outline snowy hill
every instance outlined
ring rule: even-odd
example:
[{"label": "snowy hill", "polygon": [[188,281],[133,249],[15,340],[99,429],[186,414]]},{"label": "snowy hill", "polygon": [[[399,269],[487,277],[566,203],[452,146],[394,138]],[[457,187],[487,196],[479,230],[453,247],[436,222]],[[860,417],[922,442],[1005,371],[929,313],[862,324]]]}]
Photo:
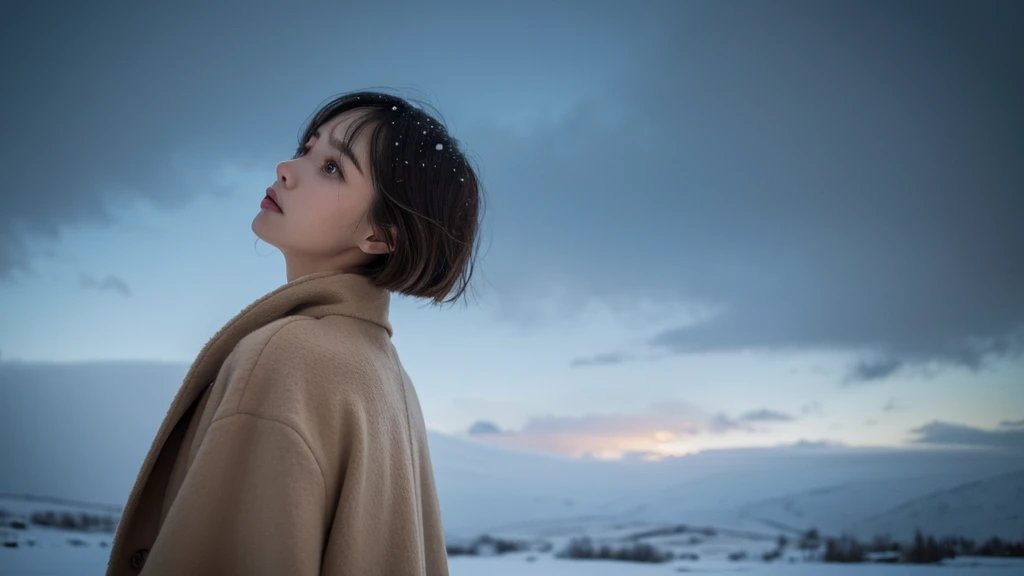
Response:
[{"label": "snowy hill", "polygon": [[925,527],[937,534],[960,535],[980,540],[996,536],[1017,540],[1024,540],[1024,470],[963,484],[916,498],[869,517],[854,525],[852,529],[857,534],[889,533],[898,539],[911,537],[915,527]]},{"label": "snowy hill", "polygon": [[647,467],[632,464],[598,461],[578,460],[528,452],[432,432],[428,436],[432,460],[446,531],[459,536],[469,536],[515,523],[594,515],[607,515],[604,509],[610,500],[623,494],[660,485],[663,481]]},{"label": "snowy hill", "polygon": [[1024,538],[1024,470],[960,484],[956,483],[958,476],[937,476],[931,475],[846,483],[790,494],[745,506],[739,511],[742,517],[759,521],[765,525],[802,531],[814,526],[826,534],[848,533],[867,540],[877,534],[887,534],[897,539],[909,540],[918,528],[937,535],[956,535],[981,540],[994,536],[1015,539]]},{"label": "snowy hill", "polygon": [[947,518],[960,514],[964,533],[1020,539],[1020,497],[1015,497],[1023,473],[1019,461],[999,452],[835,448],[813,449],[787,447],[714,451],[658,462],[621,462],[574,460],[520,451],[431,432],[429,439],[446,531],[461,538],[481,533],[568,533],[596,522],[621,523],[629,522],[702,525],[730,529],[793,534],[815,527],[825,534],[850,533],[868,538],[884,528],[907,534],[893,515],[907,513],[907,521],[921,521],[920,528],[938,533],[945,524],[927,525],[918,508],[903,508],[928,495],[975,484],[968,501],[961,490],[955,494],[964,502],[956,513],[945,512]]}]

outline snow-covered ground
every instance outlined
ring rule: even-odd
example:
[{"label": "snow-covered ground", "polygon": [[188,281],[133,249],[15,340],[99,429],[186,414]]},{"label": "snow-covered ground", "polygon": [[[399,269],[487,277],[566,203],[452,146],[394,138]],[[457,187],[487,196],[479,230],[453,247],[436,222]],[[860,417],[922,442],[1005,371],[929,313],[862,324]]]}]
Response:
[{"label": "snow-covered ground", "polygon": [[[1024,562],[1017,559],[961,558],[956,561],[933,566],[911,565],[859,564],[847,565],[812,563],[766,563],[758,561],[732,562],[726,560],[714,561],[676,561],[671,563],[648,565],[625,562],[589,560],[564,560],[541,554],[514,553],[496,557],[455,557],[449,560],[450,576],[635,576],[685,574],[745,574],[771,576],[962,576],[982,574],[994,576],[1017,576],[1024,573]],[[0,576],[80,576],[101,575],[105,572],[107,556],[104,550],[93,547],[73,548],[51,549],[42,548],[18,550],[0,549]]]},{"label": "snow-covered ground", "polygon": [[451,576],[635,576],[685,574],[745,574],[769,576],[960,576],[983,574],[1014,576],[1024,573],[1024,562],[974,558],[955,563],[931,566],[868,564],[847,565],[812,563],[795,563],[731,562],[727,561],[693,562],[682,561],[653,565],[609,561],[552,559],[545,557],[529,562],[521,555],[510,555],[499,558],[460,558],[449,561]]},{"label": "snow-covered ground", "polygon": [[[713,574],[744,573],[758,575],[905,575],[1014,574],[1024,574],[1024,559],[962,557],[933,566],[864,564],[839,565],[821,563],[813,554],[787,545],[779,558],[767,562],[762,555],[778,548],[778,532],[764,527],[754,530],[742,530],[713,526],[655,524],[641,521],[611,521],[600,518],[563,518],[525,522],[491,534],[499,539],[522,543],[527,550],[491,556],[450,556],[449,563],[452,576],[551,575],[629,575],[690,573]],[[0,510],[4,511],[0,538],[4,543],[18,546],[0,548],[0,575],[25,575],[58,576],[101,574],[105,571],[111,536],[108,532],[86,532],[40,527],[27,520],[33,512],[82,513],[101,519],[111,511],[99,506],[9,496],[0,496]],[[674,559],[665,563],[651,564],[606,560],[565,559],[557,556],[571,541],[581,537],[588,537],[596,548],[605,545],[618,549],[638,543],[649,544],[664,552],[672,552]],[[448,545],[457,545],[472,541],[451,537]]]}]

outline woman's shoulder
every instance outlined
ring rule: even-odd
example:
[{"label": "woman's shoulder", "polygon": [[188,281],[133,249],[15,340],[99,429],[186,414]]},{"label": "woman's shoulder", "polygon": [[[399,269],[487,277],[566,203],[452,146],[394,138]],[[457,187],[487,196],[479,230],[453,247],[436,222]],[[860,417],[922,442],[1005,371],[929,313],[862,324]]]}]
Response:
[{"label": "woman's shoulder", "polygon": [[[329,474],[337,468],[333,460],[348,452],[344,443],[368,440],[382,441],[383,436],[369,433],[370,426],[382,426],[388,429],[402,430],[405,422],[404,397],[400,396],[401,376],[394,364],[388,364],[388,352],[367,345],[352,334],[361,333],[355,319],[340,321],[331,317],[317,318],[290,316],[274,321],[250,333],[238,344],[222,367],[216,385],[221,387],[220,400],[214,410],[213,421],[231,418],[257,419],[274,423],[265,425],[281,434],[297,434],[309,448],[322,470]],[[329,477],[325,481],[329,487],[335,481]]]},{"label": "woman's shoulder", "polygon": [[386,346],[381,345],[378,335],[361,325],[367,322],[355,318],[335,317],[314,318],[303,316],[288,316],[274,321],[250,333],[238,343],[222,370],[228,387],[227,394],[237,396],[237,405],[240,410],[262,411],[269,405],[285,405],[293,403],[305,403],[329,396],[336,400],[344,398],[349,402],[369,401],[378,396],[372,392],[393,375],[394,363]]}]

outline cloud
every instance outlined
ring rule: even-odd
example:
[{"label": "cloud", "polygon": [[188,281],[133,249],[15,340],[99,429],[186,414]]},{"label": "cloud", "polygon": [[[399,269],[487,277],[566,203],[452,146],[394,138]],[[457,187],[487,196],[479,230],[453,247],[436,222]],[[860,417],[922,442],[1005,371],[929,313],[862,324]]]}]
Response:
[{"label": "cloud", "polygon": [[[557,311],[578,314],[591,296],[615,300],[645,292],[722,311],[702,323],[665,329],[649,337],[649,346],[672,354],[820,348],[869,351],[889,361],[856,367],[851,376],[878,380],[902,365],[937,361],[976,368],[992,357],[1024,350],[1024,230],[1016,216],[1024,211],[1024,169],[1019,161],[1024,142],[1024,83],[1018,73],[1024,11],[1017,3],[818,3],[793,11],[778,3],[762,3],[737,11],[718,3],[661,2],[640,10],[612,3],[591,11],[545,5],[545,20],[523,5],[468,12],[459,7],[365,6],[351,30],[344,77],[322,73],[322,61],[297,57],[310,38],[333,34],[331,19],[309,22],[259,3],[246,12],[246,26],[230,26],[238,14],[226,7],[204,8],[203,18],[182,18],[180,5],[154,4],[108,14],[79,7],[52,14],[30,2],[10,17],[1,45],[10,54],[29,44],[48,48],[0,62],[6,87],[5,136],[0,155],[10,193],[0,217],[0,279],[30,265],[35,241],[87,223],[112,224],[121,208],[139,202],[170,209],[222,188],[209,175],[225,162],[264,169],[272,179],[274,163],[290,154],[298,128],[320,101],[344,87],[376,84],[383,69],[407,82],[447,90],[437,104],[463,120],[459,136],[481,162],[495,230],[528,232],[495,234],[488,256],[488,283],[510,307],[537,308],[535,288],[566,284],[579,296]],[[474,51],[439,45],[419,51],[423,29],[440,36],[471,33]],[[76,63],[69,74],[42,74],[39,70],[64,70],[72,52]],[[204,86],[203,99],[189,98],[184,86]],[[63,150],[58,171],[51,150],[57,137]],[[375,38],[385,21],[395,42]],[[532,33],[529,45],[516,42],[525,27]]]},{"label": "cloud", "polygon": [[118,276],[108,275],[99,280],[95,279],[91,276],[83,273],[80,277],[80,287],[87,289],[95,289],[101,291],[110,291],[118,293],[125,297],[131,296],[130,290],[126,282]]},{"label": "cloud", "polygon": [[[0,479],[0,493],[33,493],[120,505],[125,501],[152,440],[188,369],[188,364],[156,362],[94,362],[54,363],[7,360],[0,363],[0,404],[3,415],[0,422],[0,462],[5,463]],[[112,439],[116,439],[117,449],[111,449]]]},{"label": "cloud", "polygon": [[735,430],[746,429],[740,422],[725,415],[720,413],[715,415],[707,425],[707,430],[714,433],[723,433]]},{"label": "cloud", "polygon": [[470,434],[493,442],[525,449],[570,456],[648,459],[682,453],[691,450],[700,437],[738,432],[755,433],[764,431],[750,426],[756,423],[787,422],[796,418],[783,413],[764,409],[747,412],[738,418],[733,418],[723,413],[711,414],[694,406],[681,402],[655,403],[643,411],[632,413],[608,413],[577,416],[541,416],[530,418],[520,430],[500,430],[493,422],[479,421],[471,427]]},{"label": "cloud", "polygon": [[1015,428],[1024,427],[1024,419],[1013,421],[1005,420],[1000,422],[999,427],[1004,428]]},{"label": "cloud", "polygon": [[794,448],[803,449],[811,449],[838,448],[844,447],[847,445],[843,442],[830,440],[820,440],[814,441],[803,439],[789,445]]},{"label": "cloud", "polygon": [[812,414],[822,414],[822,407],[821,402],[815,401],[808,404],[801,406],[800,409],[801,414],[805,415]]},{"label": "cloud", "polygon": [[936,421],[909,431],[919,436],[911,442],[923,444],[956,445],[1017,450],[1024,450],[1024,429],[1004,430],[986,430],[959,424]]},{"label": "cloud", "polygon": [[[62,233],[87,225],[112,226],[120,222],[125,209],[139,203],[170,211],[207,195],[234,192],[215,177],[225,164],[249,172],[262,171],[271,184],[276,163],[292,155],[300,128],[318,106],[339,93],[383,84],[439,107],[447,116],[475,120],[484,117],[530,125],[519,121],[537,110],[549,111],[576,92],[590,90],[614,56],[624,56],[635,32],[616,28],[627,6],[582,15],[575,6],[545,7],[546,18],[538,22],[522,4],[468,11],[456,4],[429,6],[410,1],[361,8],[345,35],[349,47],[344,67],[325,74],[322,62],[308,53],[309,38],[326,38],[337,33],[336,19],[310,19],[306,13],[284,11],[269,1],[248,4],[243,26],[231,6],[208,6],[195,2],[141,5],[124,1],[105,4],[101,11],[73,2],[57,13],[29,2],[5,14],[4,53],[22,55],[0,60],[0,77],[4,77],[4,138],[0,146],[0,165],[5,175],[4,209],[0,213],[0,280],[16,278],[41,252],[41,245],[59,241]],[[434,42],[424,51],[427,30],[430,38],[463,37],[475,50]],[[569,23],[579,26],[577,50],[563,50]],[[334,2],[321,1],[309,6],[313,12],[335,10]],[[524,29],[530,30],[531,43],[518,42]],[[263,195],[261,188],[252,191],[253,207]],[[474,153],[475,142],[456,134]],[[194,86],[203,86],[203,98],[195,98]],[[381,43],[381,29],[387,28],[390,39]],[[27,45],[45,47],[24,52]]]},{"label": "cloud", "polygon": [[[501,434],[487,434],[479,436],[488,441],[519,448],[575,457],[609,457],[618,458],[627,453],[665,452],[666,444],[683,443],[694,436],[711,432],[714,427],[714,417],[691,405],[679,402],[667,402],[653,405],[643,412],[591,414],[576,416],[537,416],[529,419],[521,429],[515,431],[507,430]],[[485,424],[480,428],[486,431],[490,427]]]},{"label": "cloud", "polygon": [[764,430],[751,427],[749,424],[756,424],[789,422],[797,420],[794,416],[782,412],[766,409],[761,409],[745,412],[737,418],[732,418],[722,413],[716,414],[710,421],[707,427],[708,431],[715,433],[723,433],[736,430],[741,430],[752,433]]},{"label": "cloud", "polygon": [[901,405],[897,398],[891,397],[886,403],[882,409],[883,412],[886,413],[905,410],[905,406]]},{"label": "cloud", "polygon": [[477,421],[471,425],[468,431],[469,435],[473,436],[492,435],[501,434],[502,430],[494,423],[490,421]]},{"label": "cloud", "polygon": [[904,365],[903,361],[892,359],[887,359],[883,360],[863,360],[857,363],[844,380],[844,384],[849,385],[878,381],[886,378],[898,371]]},{"label": "cloud", "polygon": [[571,361],[571,366],[576,367],[603,365],[611,365],[620,364],[631,358],[629,355],[617,352],[599,354],[589,357],[576,358]]},{"label": "cloud", "polygon": [[743,414],[739,420],[746,422],[786,422],[795,421],[795,417],[781,412],[764,409],[752,411]]},{"label": "cloud", "polygon": [[[539,278],[569,279],[582,293],[612,298],[639,288],[672,294],[677,300],[719,304],[723,312],[700,324],[663,330],[651,336],[649,346],[676,354],[754,350],[848,350],[888,359],[858,365],[851,377],[873,381],[892,375],[900,366],[930,362],[979,368],[991,357],[1019,353],[1024,347],[1024,227],[1014,215],[1024,213],[1024,168],[1018,159],[1024,150],[1024,85],[1014,53],[1024,46],[1024,9],[1007,4],[970,5],[941,2],[910,6],[820,3],[793,13],[770,3],[733,11],[722,6],[679,3],[657,15],[674,23],[671,31],[654,26],[643,44],[649,56],[549,128],[500,138],[487,133],[484,157],[503,159],[491,164],[493,194],[518,199],[502,205],[502,221],[531,230],[559,230],[559,243],[545,233],[496,238],[492,255],[520,266],[498,271],[508,292]],[[582,312],[568,303],[566,314]]]},{"label": "cloud", "polygon": [[[626,462],[636,462],[655,461],[665,458],[665,454],[652,451],[628,451],[621,454],[619,459]],[[582,458],[592,457],[592,455],[586,454]]]},{"label": "cloud", "polygon": [[[179,207],[202,195],[223,193],[225,189],[210,176],[224,162],[264,161],[269,169],[275,148],[267,144],[278,120],[252,121],[253,105],[232,105],[232,83],[264,63],[256,51],[247,58],[234,58],[234,74],[222,74],[228,54],[187,42],[166,24],[168,15],[155,5],[142,9],[108,7],[117,17],[72,5],[57,13],[27,3],[23,9],[7,14],[8,29],[0,43],[10,55],[31,44],[48,48],[0,62],[5,84],[5,137],[0,145],[0,162],[9,179],[5,184],[4,210],[0,212],[0,280],[12,280],[16,272],[30,270],[31,260],[67,230],[87,225],[110,226],[125,208],[140,202],[163,210]],[[204,104],[187,96],[181,86],[204,86]],[[74,73],[48,74],[45,70],[68,70],[68,55],[74,55]],[[181,63],[198,61],[198,50],[206,54],[203,65],[182,67]],[[99,39],[89,31],[103,28],[105,34]],[[282,141],[281,152],[292,143]]]}]

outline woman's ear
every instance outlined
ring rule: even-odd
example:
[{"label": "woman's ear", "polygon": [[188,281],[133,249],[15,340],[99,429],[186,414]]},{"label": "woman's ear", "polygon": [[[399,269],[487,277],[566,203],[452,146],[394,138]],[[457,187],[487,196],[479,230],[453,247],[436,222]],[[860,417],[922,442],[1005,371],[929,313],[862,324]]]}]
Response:
[{"label": "woman's ear", "polygon": [[[360,244],[360,248],[364,253],[371,254],[386,254],[394,251],[395,246],[388,246],[383,236],[375,230],[371,235],[365,238]],[[398,233],[396,225],[389,225],[391,232],[393,242],[397,240]]]}]

